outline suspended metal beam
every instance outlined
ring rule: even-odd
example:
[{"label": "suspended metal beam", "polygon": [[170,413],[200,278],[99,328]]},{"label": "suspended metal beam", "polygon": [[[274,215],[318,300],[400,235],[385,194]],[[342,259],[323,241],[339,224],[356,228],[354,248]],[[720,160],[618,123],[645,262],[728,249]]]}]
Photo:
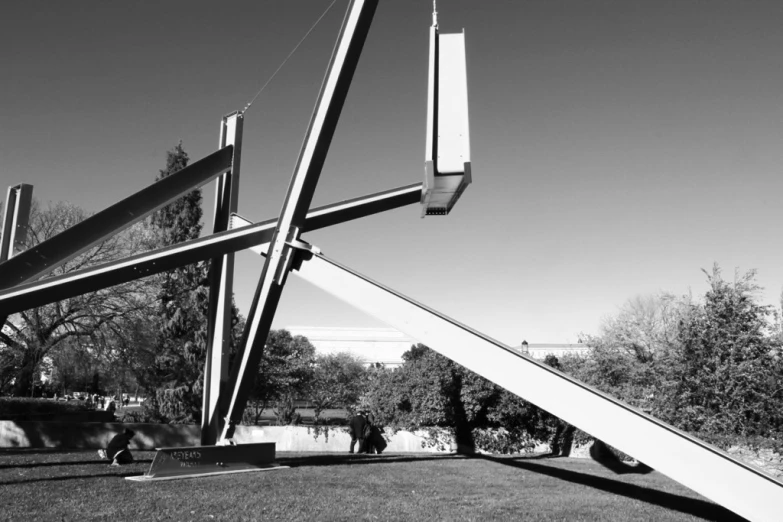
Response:
[{"label": "suspended metal beam", "polygon": [[[201,445],[214,445],[219,434],[220,424],[219,399],[221,391],[228,378],[228,358],[232,324],[234,253],[228,253],[211,259],[209,279],[210,283],[208,313],[207,351],[205,364],[201,429]],[[216,188],[213,233],[226,231],[229,227],[231,215],[237,211],[239,190],[241,150],[244,117],[240,112],[234,112],[221,120],[219,149],[231,144],[234,148],[232,168],[217,179]]]},{"label": "suspended metal beam", "polygon": [[641,461],[702,495],[750,520],[775,522],[780,520],[783,509],[783,484],[771,476],[692,436],[569,376],[518,352],[450,318],[310,250],[304,257],[300,268],[295,273],[312,284],[418,340],[452,360]]},{"label": "suspended metal beam", "polygon": [[0,264],[0,289],[8,288],[45,274],[120,231],[138,221],[186,193],[210,181],[230,168],[234,147],[228,146],[141,190],[129,197],[78,223],[59,234],[39,244]]},{"label": "suspended metal beam", "polygon": [[[235,215],[232,219],[231,230],[130,257],[121,260],[50,278],[0,291],[0,315],[13,313],[149,276],[184,265],[216,257],[228,253],[264,245],[259,251],[265,252],[277,223],[276,219],[249,225],[249,221]],[[312,231],[420,202],[422,187],[421,182],[394,189],[320,207],[308,212],[303,231]]]},{"label": "suspended metal beam", "polygon": [[255,382],[255,376],[293,257],[293,252],[288,243],[298,240],[345,100],[379,0],[352,0],[342,26],[291,181],[260,277],[258,286],[248,315],[240,353],[232,370],[230,380],[231,394],[228,398],[226,423],[221,434],[221,441],[231,437],[236,423],[240,421],[250,392]]},{"label": "suspended metal beam", "polygon": [[472,180],[470,153],[467,80],[464,33],[452,34],[440,34],[435,22],[430,30],[429,70],[427,108],[427,129],[425,155],[425,185],[422,198],[422,215],[444,215],[448,214]]}]

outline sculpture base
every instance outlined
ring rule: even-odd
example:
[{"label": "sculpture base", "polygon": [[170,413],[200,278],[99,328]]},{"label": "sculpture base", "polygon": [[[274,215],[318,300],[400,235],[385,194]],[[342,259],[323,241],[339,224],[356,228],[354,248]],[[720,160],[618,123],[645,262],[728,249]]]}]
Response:
[{"label": "sculpture base", "polygon": [[275,443],[256,443],[231,446],[201,446],[157,448],[157,453],[146,475],[125,478],[134,481],[149,481],[180,478],[189,478],[234,473],[269,470],[283,468],[274,464],[275,454]]}]

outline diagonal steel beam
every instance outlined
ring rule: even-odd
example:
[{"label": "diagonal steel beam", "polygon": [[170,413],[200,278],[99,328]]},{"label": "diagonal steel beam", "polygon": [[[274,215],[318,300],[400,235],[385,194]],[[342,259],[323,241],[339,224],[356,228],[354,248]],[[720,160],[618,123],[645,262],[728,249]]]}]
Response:
[{"label": "diagonal steel beam", "polygon": [[230,168],[234,147],[228,146],[141,190],[121,201],[99,212],[59,234],[39,244],[0,264],[0,290],[20,284],[47,273],[90,248],[143,218],[186,193],[210,181]]},{"label": "diagonal steel beam", "polygon": [[280,215],[278,225],[270,242],[269,253],[265,260],[255,295],[248,315],[242,342],[242,349],[232,369],[229,382],[232,389],[225,410],[228,416],[220,440],[225,440],[233,436],[235,423],[239,422],[255,380],[255,376],[294,254],[288,242],[297,240],[305,221],[330,144],[379,0],[352,0],[343,23],[305,138]]},{"label": "diagonal steel beam", "polygon": [[454,361],[628,454],[719,504],[753,521],[779,521],[783,512],[783,483],[763,471],[750,466],[727,453],[543,363],[521,354],[481,333],[311,250],[294,274],[362,311],[409,335]]},{"label": "diagonal steel beam", "polygon": [[[277,223],[276,218],[238,228],[236,222],[249,223],[243,218],[235,216],[235,223],[230,230],[117,261],[54,277],[0,291],[0,316],[43,305],[52,302],[152,275],[184,265],[212,258],[223,254],[260,246],[265,253]],[[308,212],[303,231],[312,231],[397,208],[418,203],[422,193],[422,182],[316,208]]]}]

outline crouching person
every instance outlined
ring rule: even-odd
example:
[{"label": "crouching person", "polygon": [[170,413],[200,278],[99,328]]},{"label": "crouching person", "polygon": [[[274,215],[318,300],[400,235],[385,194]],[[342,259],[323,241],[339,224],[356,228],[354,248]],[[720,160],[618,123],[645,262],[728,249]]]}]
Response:
[{"label": "crouching person", "polygon": [[98,452],[101,457],[112,461],[111,466],[118,466],[124,464],[128,464],[133,462],[133,458],[129,448],[130,441],[134,437],[135,432],[129,429],[125,429],[124,433],[119,434],[111,439],[106,450],[99,450]]}]

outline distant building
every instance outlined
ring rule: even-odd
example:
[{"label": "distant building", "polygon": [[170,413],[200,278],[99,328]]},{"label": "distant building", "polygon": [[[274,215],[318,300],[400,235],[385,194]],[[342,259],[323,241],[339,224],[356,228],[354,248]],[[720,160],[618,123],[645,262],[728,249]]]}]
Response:
[{"label": "distant building", "polygon": [[[360,358],[367,364],[380,363],[387,367],[396,367],[402,364],[402,354],[410,349],[418,341],[392,328],[361,328],[290,326],[285,328],[293,335],[306,336],[320,354],[348,352]],[[561,357],[567,354],[585,355],[588,351],[587,345],[581,343],[573,344],[529,344],[525,341],[522,345],[513,348],[536,359],[543,359],[549,354]]]},{"label": "distant building", "polygon": [[581,343],[571,344],[549,343],[528,343],[524,340],[519,347],[513,347],[521,352],[534,358],[543,360],[548,355],[553,355],[560,358],[566,355],[579,355],[583,356],[587,355],[589,348],[586,344]]},{"label": "distant building", "polygon": [[344,352],[348,352],[360,358],[367,364],[380,363],[387,367],[396,367],[402,364],[402,354],[410,349],[418,341],[392,328],[349,328],[327,327],[290,326],[285,328],[293,335],[301,335],[307,337],[311,344],[315,346],[317,353],[322,354]]}]

